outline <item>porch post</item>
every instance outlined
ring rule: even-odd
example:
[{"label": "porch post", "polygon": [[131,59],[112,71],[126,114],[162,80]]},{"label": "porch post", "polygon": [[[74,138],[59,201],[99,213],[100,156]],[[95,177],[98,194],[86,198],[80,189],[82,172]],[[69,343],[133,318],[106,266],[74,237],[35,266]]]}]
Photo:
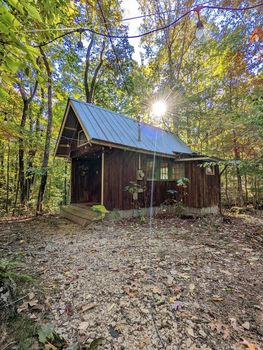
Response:
[{"label": "porch post", "polygon": [[104,205],[104,149],[102,148],[101,166],[101,205]]}]

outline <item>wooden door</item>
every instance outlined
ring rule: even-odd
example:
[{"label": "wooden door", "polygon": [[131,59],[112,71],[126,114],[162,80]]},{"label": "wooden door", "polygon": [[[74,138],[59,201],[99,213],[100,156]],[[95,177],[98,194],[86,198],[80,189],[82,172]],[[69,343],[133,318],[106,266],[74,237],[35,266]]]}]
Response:
[{"label": "wooden door", "polygon": [[72,187],[71,191],[72,193],[72,203],[100,203],[101,191],[101,158],[90,159],[84,158],[80,158],[78,159],[73,159],[72,164]]}]

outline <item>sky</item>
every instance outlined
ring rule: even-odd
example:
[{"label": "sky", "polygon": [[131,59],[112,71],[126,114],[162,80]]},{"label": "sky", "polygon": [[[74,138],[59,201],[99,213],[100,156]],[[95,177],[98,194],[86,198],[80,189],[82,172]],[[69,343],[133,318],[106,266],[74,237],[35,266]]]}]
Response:
[{"label": "sky", "polygon": [[[137,0],[123,0],[122,5],[122,7],[124,11],[124,18],[126,18],[138,16],[142,15],[141,11],[139,10],[139,6]],[[131,35],[135,35],[139,34],[139,28],[143,21],[142,19],[137,19],[135,20],[131,20],[124,23],[129,25],[129,36]],[[134,48],[135,51],[133,55],[133,59],[141,63],[140,54],[143,50],[140,47],[140,38],[136,39],[137,38],[133,39],[129,39],[130,43]]]}]

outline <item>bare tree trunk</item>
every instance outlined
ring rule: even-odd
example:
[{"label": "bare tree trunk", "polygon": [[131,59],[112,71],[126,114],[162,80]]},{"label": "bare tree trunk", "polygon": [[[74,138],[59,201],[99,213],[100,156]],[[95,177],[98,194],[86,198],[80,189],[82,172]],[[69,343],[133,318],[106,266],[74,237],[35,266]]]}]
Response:
[{"label": "bare tree trunk", "polygon": [[226,169],[225,176],[225,194],[228,207],[230,204],[228,192],[228,173]]},{"label": "bare tree trunk", "polygon": [[[19,149],[18,153],[19,161],[18,159],[19,167],[18,176],[18,180],[20,188],[20,201],[22,205],[26,205],[26,186],[25,175],[24,154],[24,144],[23,135],[20,135],[19,140]],[[38,85],[38,81],[36,81],[31,93],[29,97],[27,97],[24,87],[19,82],[18,84],[20,92],[23,102],[23,109],[22,116],[20,124],[20,131],[22,134],[25,128],[28,114],[29,106],[29,105],[32,101],[35,95]]]},{"label": "bare tree trunk", "polygon": [[9,194],[10,178],[10,140],[8,140],[8,144],[7,157],[7,167],[6,184],[6,212],[8,212],[9,208]]},{"label": "bare tree trunk", "polygon": [[53,117],[52,108],[52,74],[50,66],[46,56],[42,48],[40,48],[40,50],[45,67],[48,78],[47,88],[48,94],[48,107],[47,111],[48,119],[46,134],[46,137],[45,146],[42,164],[42,169],[43,173],[42,173],[39,191],[38,195],[37,206],[36,211],[37,209],[37,213],[41,213],[43,210],[43,202],[45,191],[47,180],[48,170],[49,156],[50,148],[50,144],[52,128],[52,121]]},{"label": "bare tree trunk", "polygon": [[[237,186],[237,202],[238,206],[243,206],[244,202],[243,197],[242,178],[241,176],[240,169],[239,165],[237,163],[236,168]],[[240,160],[240,152],[237,141],[237,138],[235,130],[233,130],[233,134],[234,138],[233,137],[234,148],[234,152],[235,160],[238,161]]]},{"label": "bare tree trunk", "polygon": [[91,103],[93,102],[96,83],[98,76],[98,74],[103,64],[103,56],[106,44],[105,45],[105,41],[103,42],[101,51],[100,52],[99,61],[94,71],[90,82],[89,83],[90,78],[89,77],[90,73],[90,69],[91,51],[93,46],[94,40],[93,36],[92,36],[86,52],[86,59],[84,75],[84,79],[83,81],[85,90],[86,100],[87,103]]},{"label": "bare tree trunk", "polygon": [[248,187],[247,180],[247,176],[245,173],[244,177],[245,183],[245,205],[248,205]]},{"label": "bare tree trunk", "polygon": [[[19,141],[19,150],[18,154],[19,158],[19,175],[18,173],[19,178],[20,194],[20,204],[25,205],[26,194],[25,191],[25,179],[24,158],[24,148],[23,135],[21,136],[20,134]],[[20,133],[24,130],[27,118],[28,112],[28,101],[27,99],[23,99],[23,111],[20,126]]]}]

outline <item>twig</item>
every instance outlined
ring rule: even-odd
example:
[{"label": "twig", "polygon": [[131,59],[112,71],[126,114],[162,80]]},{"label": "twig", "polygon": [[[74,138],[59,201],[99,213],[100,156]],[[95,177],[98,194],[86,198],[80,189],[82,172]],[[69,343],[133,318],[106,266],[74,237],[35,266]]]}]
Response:
[{"label": "twig", "polygon": [[30,293],[27,294],[14,301],[10,302],[11,303],[4,305],[6,306],[4,307],[9,306],[13,304],[15,304],[20,301],[27,297]]},{"label": "twig", "polygon": [[153,322],[156,333],[159,339],[163,349],[166,349],[166,346],[159,332],[159,330],[156,323],[155,317],[153,312],[153,308],[154,310],[155,308],[154,304],[151,304],[150,312]]},{"label": "twig", "polygon": [[1,349],[4,350],[5,350],[10,346],[16,343],[16,341],[13,341],[8,344],[3,348]]}]

